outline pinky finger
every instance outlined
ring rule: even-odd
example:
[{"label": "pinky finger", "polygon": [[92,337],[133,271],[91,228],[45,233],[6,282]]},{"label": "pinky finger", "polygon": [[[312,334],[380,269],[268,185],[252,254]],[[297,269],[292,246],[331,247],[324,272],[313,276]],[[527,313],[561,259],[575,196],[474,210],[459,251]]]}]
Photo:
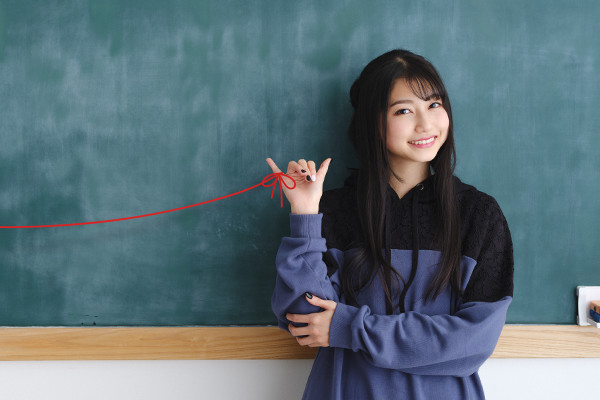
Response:
[{"label": "pinky finger", "polygon": [[276,164],[271,158],[267,158],[266,161],[274,173],[278,173],[281,172],[281,171]]},{"label": "pinky finger", "polygon": [[299,345],[304,346],[308,346],[309,344],[309,337],[305,336],[303,337],[296,337],[296,339]]}]

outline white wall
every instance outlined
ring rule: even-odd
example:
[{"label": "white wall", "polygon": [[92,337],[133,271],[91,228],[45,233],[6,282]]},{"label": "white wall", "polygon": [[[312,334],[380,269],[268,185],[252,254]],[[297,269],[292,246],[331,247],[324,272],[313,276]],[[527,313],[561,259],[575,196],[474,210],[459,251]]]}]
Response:
[{"label": "white wall", "polygon": [[[300,399],[312,362],[308,360],[278,361],[278,360],[263,361],[88,361],[0,362],[0,398],[14,400],[29,399],[81,399],[91,400],[122,399],[135,400],[224,399],[265,400]],[[488,400],[510,399],[515,400],[560,400],[580,398],[594,398],[590,383],[595,382],[600,366],[600,359],[491,359],[482,367],[480,374]]]}]

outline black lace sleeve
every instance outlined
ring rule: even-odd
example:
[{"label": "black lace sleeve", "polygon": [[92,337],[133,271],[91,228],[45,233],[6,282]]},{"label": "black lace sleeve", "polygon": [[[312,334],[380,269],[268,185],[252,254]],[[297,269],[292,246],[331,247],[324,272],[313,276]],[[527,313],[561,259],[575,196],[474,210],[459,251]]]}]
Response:
[{"label": "black lace sleeve", "polygon": [[[354,199],[351,191],[347,188],[341,188],[324,192],[319,205],[319,212],[323,213],[322,226],[322,236],[326,239],[326,243],[328,250],[333,248],[344,251],[352,246],[356,230]],[[329,251],[323,254],[323,259],[327,267],[329,277],[340,267]]]},{"label": "black lace sleeve", "polygon": [[468,243],[463,251],[467,255],[475,259],[477,263],[464,293],[463,300],[467,302],[477,301],[488,302],[494,302],[506,296],[513,296],[513,273],[514,269],[512,240],[506,220],[497,202],[491,197],[480,192],[481,195],[472,207],[467,212],[471,212],[470,225],[467,229],[466,237],[462,243]]}]

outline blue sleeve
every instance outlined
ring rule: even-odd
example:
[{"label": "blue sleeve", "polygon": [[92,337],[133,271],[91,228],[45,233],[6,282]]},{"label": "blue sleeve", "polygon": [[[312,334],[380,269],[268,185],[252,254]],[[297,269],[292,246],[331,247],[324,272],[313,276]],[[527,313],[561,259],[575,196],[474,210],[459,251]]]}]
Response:
[{"label": "blue sleeve", "polygon": [[508,296],[496,302],[480,302],[464,303],[454,315],[437,315],[431,316],[411,311],[397,315],[373,315],[368,306],[356,307],[338,303],[332,321],[330,332],[330,346],[363,352],[367,360],[378,367],[396,369],[410,374],[466,376],[472,375],[492,354],[504,325],[506,312],[512,298]]},{"label": "blue sleeve", "polygon": [[462,284],[466,287],[464,299],[454,314],[430,315],[412,311],[397,315],[374,315],[368,306],[354,307],[344,304],[338,304],[333,317],[330,332],[330,345],[363,353],[367,361],[380,367],[400,370],[410,374],[465,376],[473,375],[492,354],[502,331],[508,307],[512,301],[513,289],[513,246],[507,223],[495,201],[487,209],[492,216],[485,216],[484,222],[478,222],[479,229],[473,236],[481,243],[476,250],[477,263],[469,281]]},{"label": "blue sleeve", "polygon": [[337,282],[337,272],[330,278],[327,273],[327,268],[323,260],[323,253],[327,251],[326,241],[321,235],[322,214],[306,215],[290,214],[290,237],[284,237],[279,248],[276,259],[277,274],[275,287],[271,302],[272,309],[276,316],[280,327],[286,331],[289,323],[285,316],[287,313],[304,314],[319,312],[319,308],[312,305],[305,299],[304,294],[309,292],[323,299],[339,302],[339,282]]}]

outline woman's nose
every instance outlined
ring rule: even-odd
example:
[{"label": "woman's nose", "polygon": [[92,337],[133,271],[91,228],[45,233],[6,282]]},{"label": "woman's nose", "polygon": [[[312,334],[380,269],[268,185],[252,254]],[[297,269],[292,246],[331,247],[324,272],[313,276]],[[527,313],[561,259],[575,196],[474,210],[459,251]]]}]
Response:
[{"label": "woman's nose", "polygon": [[430,116],[429,118],[427,114],[422,114],[417,118],[415,130],[418,132],[427,132],[432,129],[432,124],[433,126]]}]

